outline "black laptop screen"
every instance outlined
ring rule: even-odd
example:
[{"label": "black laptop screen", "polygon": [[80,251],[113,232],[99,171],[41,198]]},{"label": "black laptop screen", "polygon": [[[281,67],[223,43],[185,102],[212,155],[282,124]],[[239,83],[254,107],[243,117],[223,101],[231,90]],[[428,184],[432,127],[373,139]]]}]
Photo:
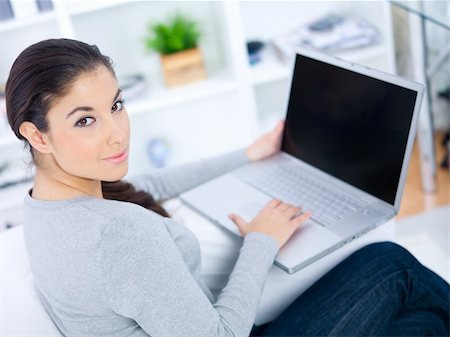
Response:
[{"label": "black laptop screen", "polygon": [[297,54],[282,144],[282,150],[332,175],[393,205],[394,203],[416,99],[417,92],[412,90]]}]

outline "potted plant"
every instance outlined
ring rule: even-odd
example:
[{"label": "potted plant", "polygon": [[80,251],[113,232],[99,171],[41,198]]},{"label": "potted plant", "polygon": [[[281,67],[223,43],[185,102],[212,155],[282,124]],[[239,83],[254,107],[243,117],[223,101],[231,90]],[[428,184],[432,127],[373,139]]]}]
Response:
[{"label": "potted plant", "polygon": [[160,54],[164,78],[167,86],[171,87],[198,81],[206,78],[206,72],[201,52],[198,47],[198,43],[201,37],[201,33],[196,22],[179,13],[175,13],[166,23],[162,22],[149,24],[149,35],[145,40],[147,48]]}]

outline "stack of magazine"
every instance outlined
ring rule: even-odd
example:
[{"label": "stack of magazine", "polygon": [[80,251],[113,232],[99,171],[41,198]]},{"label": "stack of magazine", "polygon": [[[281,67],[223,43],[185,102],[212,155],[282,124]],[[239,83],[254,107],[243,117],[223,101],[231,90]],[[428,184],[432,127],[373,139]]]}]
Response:
[{"label": "stack of magazine", "polygon": [[287,32],[275,37],[271,42],[282,59],[288,61],[295,55],[295,49],[299,47],[305,47],[325,52],[334,52],[351,49],[364,47],[376,44],[379,39],[379,33],[373,26],[361,18],[353,16],[347,15],[328,14],[309,23],[297,26]]}]

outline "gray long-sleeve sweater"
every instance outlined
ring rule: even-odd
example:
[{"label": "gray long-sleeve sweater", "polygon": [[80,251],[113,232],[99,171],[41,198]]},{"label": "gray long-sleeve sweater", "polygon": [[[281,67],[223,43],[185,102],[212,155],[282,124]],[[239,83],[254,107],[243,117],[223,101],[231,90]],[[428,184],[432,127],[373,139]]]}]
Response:
[{"label": "gray long-sleeve sweater", "polygon": [[[253,325],[267,273],[278,250],[278,244],[275,239],[263,233],[250,233],[244,239],[237,262],[227,284],[216,300],[200,277],[201,265],[200,246],[194,235],[183,225],[132,203],[84,197],[58,201],[41,201],[26,195],[24,210],[24,235],[32,271],[39,296],[51,317],[62,333],[67,336],[121,336],[196,336],[248,336]],[[151,193],[157,201],[170,198],[203,182],[240,166],[249,161],[243,149],[217,157],[157,171],[128,180],[138,188]]]}]

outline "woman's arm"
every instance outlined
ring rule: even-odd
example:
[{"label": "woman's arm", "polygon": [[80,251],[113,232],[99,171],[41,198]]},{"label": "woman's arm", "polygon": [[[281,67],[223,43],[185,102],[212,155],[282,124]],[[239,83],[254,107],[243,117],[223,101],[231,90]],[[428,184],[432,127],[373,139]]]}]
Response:
[{"label": "woman's arm", "polygon": [[241,166],[249,162],[250,160],[245,149],[242,149],[208,159],[202,159],[194,162],[156,170],[150,173],[136,176],[126,179],[138,190],[142,190],[152,195],[155,200],[159,201],[171,198],[200,184],[223,174]]},{"label": "woman's arm", "polygon": [[[152,217],[141,217],[136,213],[132,225],[125,225],[121,220],[104,229],[102,241],[102,260],[105,295],[112,309],[119,314],[134,319],[143,330],[152,336],[205,336],[209,337],[220,336],[248,336],[253,325],[267,273],[278,250],[278,243],[268,235],[261,233],[250,233],[245,238],[236,264],[227,284],[219,295],[215,303],[211,303],[189,270],[183,258],[164,224]],[[171,219],[165,219],[167,226],[177,226]]]},{"label": "woman's arm", "polygon": [[282,131],[284,126],[284,122],[280,120],[274,130],[260,137],[247,148],[235,151],[208,159],[204,159],[191,163],[156,170],[148,174],[131,177],[127,180],[134,185],[137,190],[142,190],[151,194],[155,200],[159,201],[171,198],[198,185],[239,167],[251,161],[256,161],[271,156],[279,151],[281,143]]}]

